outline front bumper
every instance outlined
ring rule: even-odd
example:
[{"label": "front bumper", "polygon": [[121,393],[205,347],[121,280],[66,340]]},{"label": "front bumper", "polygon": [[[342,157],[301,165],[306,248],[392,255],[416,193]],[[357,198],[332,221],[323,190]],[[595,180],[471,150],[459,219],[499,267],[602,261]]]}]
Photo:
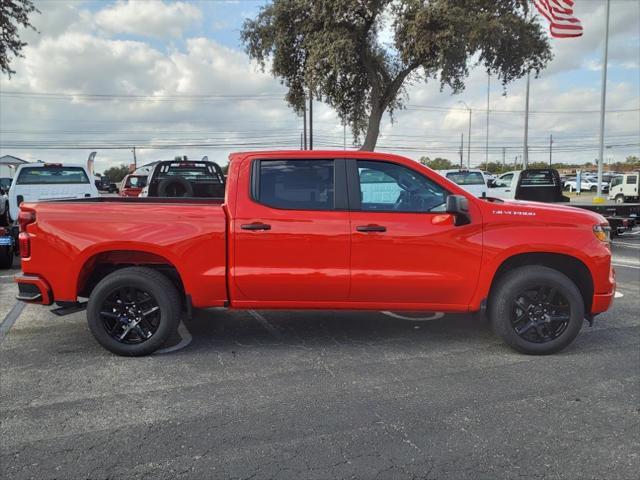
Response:
[{"label": "front bumper", "polygon": [[53,302],[53,296],[50,287],[46,281],[38,276],[34,275],[17,275],[15,278],[16,283],[18,284],[19,292],[15,299],[28,303],[32,303],[46,305],[51,305]]}]

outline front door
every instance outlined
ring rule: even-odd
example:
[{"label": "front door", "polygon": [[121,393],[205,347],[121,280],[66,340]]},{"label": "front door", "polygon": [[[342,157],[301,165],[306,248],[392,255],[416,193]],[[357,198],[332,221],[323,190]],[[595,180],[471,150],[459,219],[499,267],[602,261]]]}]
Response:
[{"label": "front door", "polygon": [[428,305],[436,309],[445,305],[467,305],[474,292],[479,273],[482,250],[482,228],[479,210],[471,204],[471,224],[455,226],[451,215],[444,212],[448,192],[436,182],[414,168],[397,163],[378,161],[348,160],[349,194],[351,205],[352,269],[350,301],[376,304],[385,303],[392,307],[400,308],[402,304],[410,310],[411,305],[422,308]]},{"label": "front door", "polygon": [[320,308],[323,302],[343,302],[347,300],[349,287],[349,223],[346,200],[346,185],[344,160],[322,159],[252,160],[250,176],[246,169],[243,178],[250,178],[250,195],[239,191],[236,216],[234,220],[233,269],[231,276],[240,295],[233,298],[243,301],[260,301],[267,306],[295,306],[294,301],[303,307],[305,302],[315,302]]}]

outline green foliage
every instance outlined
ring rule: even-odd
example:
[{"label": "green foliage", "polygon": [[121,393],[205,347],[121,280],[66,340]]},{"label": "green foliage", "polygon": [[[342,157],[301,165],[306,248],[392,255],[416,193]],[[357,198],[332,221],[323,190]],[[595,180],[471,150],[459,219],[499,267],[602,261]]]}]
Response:
[{"label": "green foliage", "polygon": [[[474,59],[504,84],[521,77],[529,71],[539,72],[552,57],[546,35],[534,16],[528,14],[528,0],[274,0],[261,8],[256,18],[246,20],[242,28],[241,37],[249,56],[281,80],[288,89],[286,99],[296,112],[302,112],[307,91],[326,102],[335,109],[342,121],[350,125],[356,144],[364,134],[363,150],[374,150],[377,141],[381,118],[386,110],[392,115],[395,109],[402,108],[406,99],[405,83],[413,81],[435,79],[443,87],[450,87],[454,93],[460,92],[469,73],[470,62]],[[393,31],[392,45],[382,43],[379,33],[386,26]]]},{"label": "green foliage", "polygon": [[419,161],[423,164],[432,169],[437,170],[444,170],[449,169],[456,168],[457,165],[455,165],[447,159],[439,157],[437,157],[432,160],[428,157],[421,157]]},{"label": "green foliage", "polygon": [[112,182],[117,183],[123,180],[126,175],[130,173],[127,165],[121,164],[122,165],[115,166],[108,169],[103,172],[103,175],[107,177]]},{"label": "green foliage", "polygon": [[627,156],[625,160],[626,165],[631,165],[633,168],[640,167],[640,158],[637,156]]},{"label": "green foliage", "polygon": [[10,77],[16,72],[10,68],[10,55],[17,57],[23,57],[21,52],[26,43],[20,40],[18,32],[21,27],[36,30],[30,22],[29,16],[34,12],[40,13],[31,0],[2,0],[0,3],[0,71]]}]

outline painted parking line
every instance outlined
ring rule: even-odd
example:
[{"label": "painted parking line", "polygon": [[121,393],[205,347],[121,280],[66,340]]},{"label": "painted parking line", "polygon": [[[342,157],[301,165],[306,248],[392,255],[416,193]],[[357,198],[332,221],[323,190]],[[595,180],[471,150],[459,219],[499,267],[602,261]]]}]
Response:
[{"label": "painted parking line", "polygon": [[268,322],[264,316],[254,310],[248,310],[248,313],[256,320],[273,336],[280,341],[282,338],[282,333],[278,329]]},{"label": "painted parking line", "polygon": [[635,264],[627,263],[612,262],[612,265],[618,267],[628,268],[635,269],[640,269],[640,264],[634,263]]},{"label": "painted parking line", "polygon": [[180,322],[178,329],[178,333],[181,337],[181,341],[177,344],[173,346],[157,350],[154,354],[164,354],[174,352],[184,348],[190,344],[192,340],[192,336],[189,331],[186,327],[183,322]]},{"label": "painted parking line", "polygon": [[9,331],[24,309],[26,305],[26,303],[18,301],[16,303],[5,317],[0,325],[0,344],[2,343]]}]

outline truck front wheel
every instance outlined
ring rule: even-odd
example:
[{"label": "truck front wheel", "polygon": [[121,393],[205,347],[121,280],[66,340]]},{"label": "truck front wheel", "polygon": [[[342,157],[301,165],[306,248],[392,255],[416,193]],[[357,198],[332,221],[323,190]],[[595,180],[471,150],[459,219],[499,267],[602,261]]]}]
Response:
[{"label": "truck front wheel", "polygon": [[140,356],[149,354],[160,348],[177,328],[180,321],[181,309],[180,297],[175,287],[167,277],[152,269],[143,267],[128,267],[114,272],[103,278],[92,291],[87,308],[88,325],[95,339],[105,348],[115,354],[127,356]]},{"label": "truck front wheel", "polygon": [[524,266],[515,269],[504,275],[492,289],[489,305],[489,316],[493,329],[509,346],[522,353],[543,355],[557,352],[569,345],[575,338],[581,329],[584,318],[584,304],[582,296],[578,288],[568,277],[556,270],[541,266]]}]

